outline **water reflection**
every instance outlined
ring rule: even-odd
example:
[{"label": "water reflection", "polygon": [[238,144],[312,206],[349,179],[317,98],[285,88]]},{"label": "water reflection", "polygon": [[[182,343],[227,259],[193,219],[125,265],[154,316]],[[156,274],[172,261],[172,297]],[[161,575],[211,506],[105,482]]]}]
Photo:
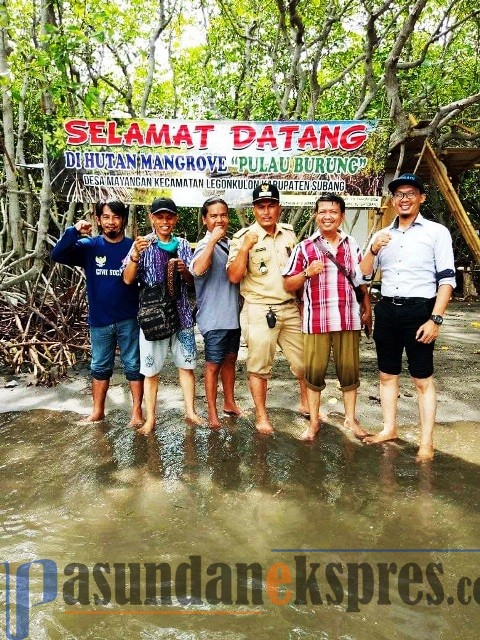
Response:
[{"label": "water reflection", "polygon": [[[300,443],[295,437],[303,425],[292,411],[275,411],[276,436],[260,437],[247,419],[233,420],[220,432],[185,426],[180,411],[159,412],[157,431],[145,438],[125,427],[128,416],[121,411],[113,412],[105,422],[92,426],[79,425],[74,414],[37,411],[0,415],[0,469],[2,493],[2,557],[14,563],[42,557],[54,559],[60,567],[70,562],[135,562],[158,561],[181,562],[196,552],[210,562],[291,562],[293,556],[273,549],[470,549],[478,547],[479,467],[451,455],[437,453],[434,462],[418,465],[414,460],[415,446],[403,441],[368,447],[328,424],[313,444]],[[460,617],[464,635],[479,622],[473,609],[443,608],[441,622],[430,607],[413,608],[393,603],[389,609],[367,608],[360,614],[346,614],[340,606],[317,608],[292,604],[256,620],[158,620],[117,622],[66,620],[60,604],[46,616],[42,611],[35,620],[36,638],[110,638],[114,637],[175,638],[320,638],[362,638],[405,637],[406,628],[414,627],[416,637],[454,638]],[[451,578],[472,574],[472,556],[431,553],[427,558],[413,551],[407,558],[420,564],[440,558],[450,566]],[[384,561],[373,552],[314,554],[308,561]],[[396,562],[404,561],[401,554],[393,555]]]}]

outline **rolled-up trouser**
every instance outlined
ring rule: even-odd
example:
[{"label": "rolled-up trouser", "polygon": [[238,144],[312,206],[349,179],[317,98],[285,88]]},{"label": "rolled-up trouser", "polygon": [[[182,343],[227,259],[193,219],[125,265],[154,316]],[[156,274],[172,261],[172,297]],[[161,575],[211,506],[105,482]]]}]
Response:
[{"label": "rolled-up trouser", "polygon": [[347,331],[337,331],[318,334],[304,334],[305,377],[308,387],[316,391],[322,391],[325,387],[325,376],[329,361],[330,354],[332,350],[337,377],[342,391],[349,391],[359,387],[359,352],[360,330],[349,330]]},{"label": "rolled-up trouser", "polygon": [[116,346],[119,346],[121,359],[127,381],[135,381],[142,380],[143,376],[140,372],[139,339],[139,326],[136,317],[101,327],[90,327],[90,334],[92,354],[91,365],[91,373],[93,378],[99,380],[109,380],[113,373]]}]

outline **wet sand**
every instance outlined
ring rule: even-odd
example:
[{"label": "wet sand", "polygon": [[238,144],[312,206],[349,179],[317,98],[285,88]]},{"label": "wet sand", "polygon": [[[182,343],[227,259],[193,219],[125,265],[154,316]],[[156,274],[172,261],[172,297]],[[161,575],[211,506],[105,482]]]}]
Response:
[{"label": "wet sand", "polygon": [[[480,302],[472,303],[453,301],[450,306],[436,346],[435,361],[435,373],[438,396],[437,425],[435,433],[435,445],[437,450],[453,454],[473,462],[480,463],[480,449],[475,441],[476,427],[480,422],[480,378],[479,374],[480,354]],[[26,386],[27,376],[14,376],[18,386],[4,388],[11,377],[0,376],[0,412],[45,409],[56,411],[71,411],[87,417],[91,409],[90,383],[87,362],[78,365],[61,384],[53,388]],[[358,395],[357,413],[361,423],[367,430],[380,431],[381,417],[374,343],[362,335],[361,350],[361,384]],[[279,354],[269,386],[268,406],[273,409],[295,408],[297,403],[297,389],[284,358]],[[402,372],[399,405],[399,436],[402,441],[415,443],[418,437],[418,414],[415,393],[407,373]],[[159,394],[159,409],[179,410],[182,405],[182,396],[178,386],[176,370],[170,362],[161,375]],[[322,412],[327,413],[331,424],[341,428],[343,421],[343,404],[332,367],[326,388],[322,395]],[[107,414],[117,410],[129,411],[130,402],[128,388],[118,365],[111,383],[107,401]],[[239,355],[236,391],[239,404],[248,411],[247,417],[253,419],[251,399],[246,382],[245,368],[246,348],[242,345]],[[203,343],[198,335],[199,365],[196,371],[196,402],[198,411],[206,417],[206,409],[203,385]],[[300,421],[299,430],[307,424]]]},{"label": "wet sand", "polygon": [[[2,559],[15,563],[50,557],[59,567],[59,595],[55,601],[32,610],[29,636],[36,639],[178,638],[187,640],[273,638],[298,640],[306,638],[375,640],[383,638],[454,639],[478,637],[478,604],[463,605],[457,602],[457,585],[463,577],[478,578],[480,480],[479,383],[479,305],[452,304],[436,353],[439,400],[435,460],[426,464],[415,464],[416,398],[406,376],[401,387],[399,442],[367,447],[342,431],[342,398],[332,377],[324,394],[323,408],[330,416],[315,444],[305,444],[296,439],[307,423],[294,411],[294,387],[286,364],[280,360],[271,383],[269,403],[276,432],[271,438],[255,435],[252,414],[240,419],[226,419],[222,431],[185,427],[181,411],[181,398],[172,366],[162,375],[157,432],[146,438],[127,428],[129,404],[121,373],[116,372],[109,398],[107,420],[92,426],[78,423],[90,408],[88,372],[84,370],[55,389],[25,387],[21,378],[17,387],[0,389],[0,481],[2,488]],[[90,605],[68,605],[62,597],[63,568],[74,561],[91,568],[98,562],[126,564],[167,563],[174,569],[201,557],[202,603],[145,605],[143,585],[141,603],[94,605],[93,596],[100,588],[90,580]],[[238,563],[258,563],[263,568],[258,587],[263,602],[251,602],[255,582],[248,578],[249,604],[237,604],[234,585],[232,603],[213,603],[205,595],[208,567],[220,563],[234,571]],[[368,430],[379,430],[381,421],[373,343],[362,341],[363,374],[357,413]],[[296,598],[276,605],[267,594],[267,570],[278,562],[291,570]],[[370,596],[358,586],[366,602],[353,609],[355,590],[346,580],[362,562],[373,575],[374,592]],[[298,602],[302,562],[308,575],[314,565],[322,602]],[[442,565],[441,593],[424,580],[428,564]],[[252,407],[245,381],[242,349],[238,390],[239,404],[248,409]],[[324,573],[329,563],[342,569],[336,593]],[[424,592],[418,604],[407,604],[399,594],[410,579],[410,596]],[[390,566],[389,599],[380,587],[379,572]],[[197,371],[198,410],[204,412],[201,370]],[[415,584],[414,570],[422,571],[422,585]],[[35,575],[34,590],[40,590],[40,572]],[[426,594],[438,602],[427,605]]]}]

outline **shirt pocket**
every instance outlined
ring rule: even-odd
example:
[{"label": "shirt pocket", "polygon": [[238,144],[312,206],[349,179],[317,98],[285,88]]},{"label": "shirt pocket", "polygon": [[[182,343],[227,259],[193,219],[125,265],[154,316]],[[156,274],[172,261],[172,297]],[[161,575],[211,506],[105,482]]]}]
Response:
[{"label": "shirt pocket", "polygon": [[250,260],[252,273],[256,275],[265,275],[271,267],[271,254],[266,250],[261,250],[259,251],[254,249],[250,255]]}]

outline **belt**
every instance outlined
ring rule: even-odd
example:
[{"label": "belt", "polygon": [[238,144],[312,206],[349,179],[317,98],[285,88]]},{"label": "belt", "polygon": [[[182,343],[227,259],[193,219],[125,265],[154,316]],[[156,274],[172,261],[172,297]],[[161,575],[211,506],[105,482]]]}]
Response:
[{"label": "belt", "polygon": [[281,306],[289,304],[297,304],[296,299],[290,299],[282,302],[274,303],[271,304],[267,303],[261,303],[266,305],[264,306],[270,306],[274,307]]},{"label": "belt", "polygon": [[421,297],[391,297],[383,296],[382,299],[383,301],[391,303],[397,306],[407,306],[431,301],[435,298],[430,299]]},{"label": "belt", "polygon": [[286,300],[282,302],[249,302],[245,299],[245,303],[254,306],[262,306],[267,308],[272,307],[277,307],[284,306],[292,304],[294,304],[298,307],[298,303],[297,299],[293,298],[292,299]]}]

